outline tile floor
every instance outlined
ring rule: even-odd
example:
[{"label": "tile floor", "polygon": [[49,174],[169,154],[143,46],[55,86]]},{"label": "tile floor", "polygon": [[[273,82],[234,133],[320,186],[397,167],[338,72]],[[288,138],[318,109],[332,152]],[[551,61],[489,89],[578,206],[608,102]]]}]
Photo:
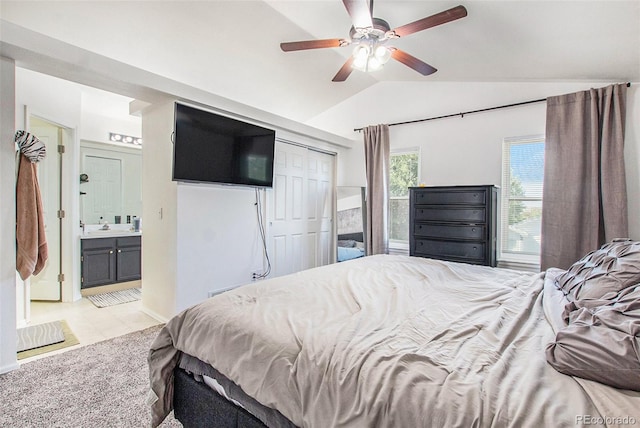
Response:
[{"label": "tile floor", "polygon": [[80,347],[150,327],[159,324],[159,321],[142,312],[142,302],[138,301],[102,308],[98,308],[86,298],[70,303],[38,302],[31,302],[31,325],[64,319],[80,342],[78,345],[20,360],[23,363]]}]

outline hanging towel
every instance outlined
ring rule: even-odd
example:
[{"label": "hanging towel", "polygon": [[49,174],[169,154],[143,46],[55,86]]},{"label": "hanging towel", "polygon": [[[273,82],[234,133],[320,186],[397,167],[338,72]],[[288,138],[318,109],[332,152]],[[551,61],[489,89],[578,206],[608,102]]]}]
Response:
[{"label": "hanging towel", "polygon": [[48,250],[45,233],[42,202],[37,175],[37,164],[30,161],[25,154],[21,153],[20,157],[16,187],[16,232],[17,246],[16,267],[22,280],[26,280],[29,276],[38,274],[44,268],[48,255]]}]

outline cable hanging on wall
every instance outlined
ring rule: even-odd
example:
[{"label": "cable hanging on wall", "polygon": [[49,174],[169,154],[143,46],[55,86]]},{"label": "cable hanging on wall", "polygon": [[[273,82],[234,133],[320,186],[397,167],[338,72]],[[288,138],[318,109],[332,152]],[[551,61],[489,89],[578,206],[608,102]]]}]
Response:
[{"label": "cable hanging on wall", "polygon": [[253,279],[264,279],[270,274],[271,270],[271,264],[269,256],[268,251],[266,240],[266,235],[265,231],[263,218],[262,213],[262,204],[261,199],[258,188],[255,188],[255,194],[256,200],[255,204],[259,229],[260,236],[262,241],[264,256],[267,262],[267,268],[263,273],[255,272],[253,274]]}]

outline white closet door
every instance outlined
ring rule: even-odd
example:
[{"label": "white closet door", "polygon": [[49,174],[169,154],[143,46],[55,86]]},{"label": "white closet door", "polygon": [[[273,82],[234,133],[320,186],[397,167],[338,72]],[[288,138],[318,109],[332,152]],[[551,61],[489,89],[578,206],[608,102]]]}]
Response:
[{"label": "white closet door", "polygon": [[272,277],[279,276],[327,264],[332,261],[333,237],[333,214],[335,163],[335,156],[290,144],[277,142],[274,169],[274,180],[273,191],[269,193],[269,253],[272,266]]}]

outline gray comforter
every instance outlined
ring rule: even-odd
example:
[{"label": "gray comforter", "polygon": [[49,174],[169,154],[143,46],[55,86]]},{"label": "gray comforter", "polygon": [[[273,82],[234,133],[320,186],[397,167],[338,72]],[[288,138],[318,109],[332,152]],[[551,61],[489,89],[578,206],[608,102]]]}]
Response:
[{"label": "gray comforter", "polygon": [[614,425],[626,416],[640,423],[640,394],[560,374],[545,361],[545,346],[554,340],[553,319],[561,319],[562,306],[550,298],[543,306],[545,274],[535,274],[403,256],[372,256],[247,285],[217,296],[180,313],[166,324],[153,344],[149,357],[151,389],[156,400],[152,405],[154,427],[172,410],[172,372],[181,351],[209,363],[266,407],[275,408],[299,427],[561,427]]}]

